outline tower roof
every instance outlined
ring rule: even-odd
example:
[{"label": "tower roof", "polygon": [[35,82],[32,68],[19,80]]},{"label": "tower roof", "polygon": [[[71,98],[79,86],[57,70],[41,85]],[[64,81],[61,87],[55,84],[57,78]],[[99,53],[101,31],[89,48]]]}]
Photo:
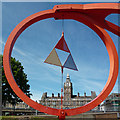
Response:
[{"label": "tower roof", "polygon": [[70,76],[67,72],[67,75],[66,82],[70,82]]},{"label": "tower roof", "polygon": [[68,80],[70,77],[68,72],[67,75]]}]

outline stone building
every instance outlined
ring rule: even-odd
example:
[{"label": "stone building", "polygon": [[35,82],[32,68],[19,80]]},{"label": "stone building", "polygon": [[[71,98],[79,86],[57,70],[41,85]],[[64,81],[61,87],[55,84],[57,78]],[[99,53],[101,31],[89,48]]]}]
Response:
[{"label": "stone building", "polygon": [[106,98],[104,102],[101,106],[101,111],[107,112],[110,111],[119,111],[120,113],[120,93],[113,93],[111,94]]},{"label": "stone building", "polygon": [[19,102],[15,105],[10,104],[12,103],[7,102],[5,106],[3,105],[2,104],[3,109],[29,109],[31,107],[26,104],[27,103],[21,102]]},{"label": "stone building", "polygon": [[[73,88],[70,78],[69,74],[67,74],[66,82],[64,84],[64,88],[63,103],[63,109],[69,109],[78,107],[82,106],[86,104],[92,100],[96,97],[96,95],[95,91],[91,91],[91,96],[87,96],[85,92],[84,95],[85,96],[81,96],[79,92],[77,95],[73,95]],[[47,96],[47,92],[46,92],[44,93],[43,94],[41,98],[40,103],[40,104],[50,107],[60,109],[61,105],[61,100],[60,93],[58,93],[58,96],[54,96],[54,94],[53,92],[51,97],[49,96]]]}]

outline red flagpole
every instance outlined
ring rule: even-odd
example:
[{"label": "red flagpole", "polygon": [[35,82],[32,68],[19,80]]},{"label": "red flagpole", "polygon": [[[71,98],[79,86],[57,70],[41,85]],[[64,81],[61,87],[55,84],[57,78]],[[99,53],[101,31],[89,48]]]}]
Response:
[{"label": "red flagpole", "polygon": [[63,109],[63,99],[62,101],[63,97],[63,65],[61,68],[62,77],[61,86],[61,109]]}]

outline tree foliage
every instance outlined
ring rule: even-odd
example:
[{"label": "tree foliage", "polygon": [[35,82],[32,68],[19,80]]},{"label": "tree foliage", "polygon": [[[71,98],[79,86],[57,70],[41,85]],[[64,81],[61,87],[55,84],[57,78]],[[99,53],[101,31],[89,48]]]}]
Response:
[{"label": "tree foliage", "polygon": [[[24,70],[24,69],[20,62],[14,58],[12,56],[11,59],[11,67],[13,75],[17,84],[22,91],[29,97],[32,95],[29,90],[30,89],[30,85],[28,83],[29,80],[27,79],[27,75],[25,74],[23,70]],[[1,64],[2,62],[2,104],[5,105],[6,103],[7,102],[8,102],[14,105],[18,102],[21,102],[21,100],[14,92],[11,88],[8,82],[7,81],[4,71],[3,66],[3,61],[0,61]],[[2,54],[0,57],[4,58],[3,57]]]}]

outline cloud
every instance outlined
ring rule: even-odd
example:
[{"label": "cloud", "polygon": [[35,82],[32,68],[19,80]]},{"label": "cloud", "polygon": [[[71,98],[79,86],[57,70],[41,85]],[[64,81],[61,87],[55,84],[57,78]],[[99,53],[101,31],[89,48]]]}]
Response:
[{"label": "cloud", "polygon": [[24,56],[28,55],[27,54],[21,50],[19,50],[19,49],[14,47],[13,50],[14,50],[18,53]]},{"label": "cloud", "polygon": [[35,101],[37,100],[38,102],[41,98],[42,94],[40,91],[33,89],[35,90],[31,90],[31,94],[32,92],[33,96],[31,96],[31,99]]},{"label": "cloud", "polygon": [[88,86],[92,86],[89,88],[93,89],[93,87],[99,88],[103,88],[103,84],[102,83],[98,81],[99,82],[90,80],[84,80],[85,84],[90,85]]},{"label": "cloud", "polygon": [[[32,94],[31,99],[35,101],[37,100],[38,101],[41,99],[43,92],[40,91],[35,89],[32,89],[30,90]],[[57,93],[61,92],[55,89],[42,86],[39,86],[45,89],[47,91],[52,91],[53,93],[57,92]]]},{"label": "cloud", "polygon": [[[19,53],[21,55],[26,56],[27,54],[23,51],[15,47],[13,47],[13,50],[15,50],[15,52]],[[1,40],[0,39],[0,44],[3,46],[5,46],[5,42]]]},{"label": "cloud", "polygon": [[42,86],[40,86],[46,89],[47,90],[54,92],[59,92],[57,93],[61,92],[55,89]]},{"label": "cloud", "polygon": [[104,83],[99,81],[87,79],[85,78],[80,78],[80,80],[78,80],[78,79],[74,81],[74,85],[75,89],[76,89],[82,92],[83,91],[87,92],[90,91],[96,91],[96,92],[98,95],[101,90],[102,92],[102,90],[105,85]]}]

